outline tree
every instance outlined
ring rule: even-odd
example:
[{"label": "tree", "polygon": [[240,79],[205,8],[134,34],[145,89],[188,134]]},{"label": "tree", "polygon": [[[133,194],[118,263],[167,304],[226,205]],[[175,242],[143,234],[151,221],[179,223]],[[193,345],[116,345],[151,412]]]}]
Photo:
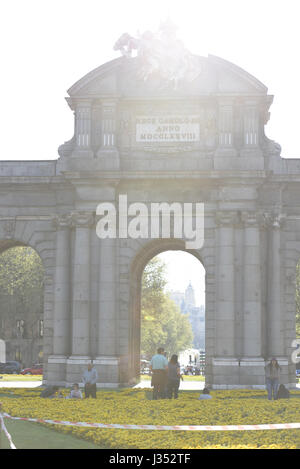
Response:
[{"label": "tree", "polygon": [[0,294],[7,295],[15,295],[23,299],[33,290],[41,289],[43,285],[44,269],[39,255],[30,247],[15,247],[7,250],[0,255]]},{"label": "tree", "polygon": [[167,283],[166,278],[165,265],[158,257],[154,257],[147,265],[144,271],[142,282],[142,292],[141,323],[142,327],[141,342],[141,353],[149,357],[154,354],[158,346],[163,346],[169,354],[177,353],[191,346],[193,341],[193,335],[190,323],[187,317],[183,316],[174,301],[170,299],[164,290]]}]

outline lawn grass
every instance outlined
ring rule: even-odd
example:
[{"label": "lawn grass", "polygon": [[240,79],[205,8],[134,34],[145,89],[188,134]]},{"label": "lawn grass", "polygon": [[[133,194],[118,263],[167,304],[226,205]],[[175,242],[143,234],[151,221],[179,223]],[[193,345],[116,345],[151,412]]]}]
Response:
[{"label": "lawn grass", "polygon": [[[37,423],[21,421],[13,421],[5,418],[5,424],[7,429],[10,434],[17,449],[103,449],[99,446],[97,446],[91,442],[86,441],[69,434],[60,433],[50,428],[48,428]],[[1,440],[0,449],[10,449],[8,440],[4,434],[1,432]]]},{"label": "lawn grass", "polygon": [[[3,404],[3,410],[12,415],[45,419],[114,423],[169,425],[212,425],[278,423],[299,422],[299,412],[300,390],[292,390],[290,400],[268,401],[266,390],[219,390],[211,392],[213,399],[209,401],[198,401],[199,393],[194,391],[180,391],[178,400],[168,400],[152,401],[152,391],[148,389],[144,390],[126,389],[109,391],[100,389],[97,393],[97,400],[68,401],[63,399],[39,399],[39,389],[19,389],[0,391],[0,400]],[[6,425],[18,449],[56,449],[167,448],[234,448],[238,447],[247,448],[300,448],[299,430],[291,430],[248,432],[165,432],[162,440],[160,432],[107,429],[97,429],[57,426],[53,428],[42,424],[5,419]],[[2,433],[2,444],[5,449],[9,447],[6,437]],[[61,389],[66,397],[69,390]]]}]

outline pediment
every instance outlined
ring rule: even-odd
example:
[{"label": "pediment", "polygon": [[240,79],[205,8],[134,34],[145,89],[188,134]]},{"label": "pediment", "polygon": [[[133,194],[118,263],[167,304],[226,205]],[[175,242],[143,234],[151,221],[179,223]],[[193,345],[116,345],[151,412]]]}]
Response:
[{"label": "pediment", "polygon": [[68,90],[70,97],[96,97],[115,96],[145,98],[156,96],[160,97],[187,96],[225,95],[267,95],[267,87],[254,77],[239,67],[221,58],[210,55],[206,57],[196,57],[200,72],[193,80],[180,79],[175,86],[165,82],[158,73],[154,74],[146,79],[140,75],[140,62],[137,57],[131,58],[122,57],[106,63],[86,75]]}]

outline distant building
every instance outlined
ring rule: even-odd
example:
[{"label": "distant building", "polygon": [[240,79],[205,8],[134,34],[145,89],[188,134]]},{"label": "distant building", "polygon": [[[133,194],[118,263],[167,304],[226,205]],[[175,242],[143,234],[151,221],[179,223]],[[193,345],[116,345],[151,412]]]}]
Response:
[{"label": "distant building", "polygon": [[193,344],[196,349],[205,349],[205,308],[203,304],[199,307],[196,306],[194,289],[190,281],[184,293],[179,291],[170,291],[170,298],[177,304],[180,309],[181,313],[188,316],[191,324],[194,337]]}]

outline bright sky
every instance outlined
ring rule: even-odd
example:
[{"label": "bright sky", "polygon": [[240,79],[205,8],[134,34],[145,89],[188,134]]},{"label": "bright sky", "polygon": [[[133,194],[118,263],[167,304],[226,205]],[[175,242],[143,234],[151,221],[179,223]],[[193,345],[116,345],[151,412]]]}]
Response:
[{"label": "bright sky", "polygon": [[283,157],[300,157],[298,146],[298,115],[300,107],[299,83],[300,77],[299,47],[300,41],[299,14],[300,0],[127,0],[25,0],[1,1],[0,9],[1,73],[0,77],[1,97],[0,127],[1,131],[1,159],[57,159],[57,147],[73,136],[73,116],[64,99],[67,90],[74,82],[99,65],[118,56],[118,52],[113,51],[113,45],[124,31],[134,35],[139,30],[157,30],[160,20],[165,20],[168,14],[178,27],[178,36],[193,53],[205,56],[209,53],[225,58],[243,68],[263,82],[275,96],[271,111],[271,120],[267,126],[267,135],[281,144]]},{"label": "bright sky", "polygon": [[172,290],[184,292],[190,281],[195,291],[195,298],[196,306],[205,305],[205,270],[201,262],[192,255],[181,251],[167,251],[162,253],[158,256],[164,261],[167,267],[167,280],[168,278],[167,290]]},{"label": "bright sky", "polygon": [[[1,135],[1,160],[56,159],[58,146],[73,136],[73,116],[64,99],[67,89],[85,74],[107,61],[117,57],[119,53],[113,51],[113,45],[124,31],[134,36],[138,31],[157,30],[160,22],[169,16],[178,27],[178,36],[192,53],[204,56],[211,54],[219,56],[240,66],[263,82],[275,96],[271,111],[271,119],[266,128],[267,135],[281,144],[283,157],[300,157],[298,146],[300,98],[299,90],[300,74],[299,46],[300,42],[299,14],[300,0],[123,0],[11,0],[0,2],[0,13],[1,73],[0,77],[1,95],[0,123]],[[182,289],[190,279],[191,267],[187,268],[188,275],[182,277]]]}]

